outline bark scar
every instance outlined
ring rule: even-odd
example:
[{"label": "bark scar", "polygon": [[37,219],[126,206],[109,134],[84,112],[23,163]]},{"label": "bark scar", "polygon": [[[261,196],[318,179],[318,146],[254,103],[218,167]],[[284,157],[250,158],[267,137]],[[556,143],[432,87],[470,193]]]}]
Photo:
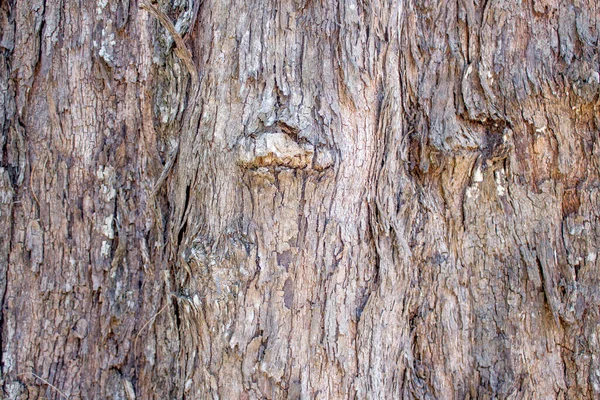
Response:
[{"label": "bark scar", "polygon": [[275,132],[265,132],[253,137],[245,137],[240,140],[237,147],[238,153],[238,164],[244,168],[253,169],[268,167],[278,167],[296,169],[300,169],[313,168],[317,170],[323,170],[333,165],[333,155],[329,149],[321,148],[316,148],[313,144],[306,142],[298,142],[286,133],[279,131]]}]

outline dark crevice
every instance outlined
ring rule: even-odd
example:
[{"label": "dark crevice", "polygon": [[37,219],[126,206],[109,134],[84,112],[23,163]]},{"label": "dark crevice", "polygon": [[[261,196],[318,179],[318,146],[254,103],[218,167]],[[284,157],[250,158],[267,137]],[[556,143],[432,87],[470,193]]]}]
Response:
[{"label": "dark crevice", "polygon": [[[5,311],[8,311],[8,307],[6,304],[6,298],[8,283],[8,269],[11,264],[10,259],[10,254],[12,254],[12,245],[13,241],[12,226],[10,230],[10,235],[8,239],[10,244],[9,252],[7,258],[6,269],[3,276],[0,279],[2,279],[2,298],[0,304],[0,354],[4,355],[5,351],[4,334],[3,336],[5,319],[4,317]],[[4,357],[1,357],[0,364],[3,371],[6,371],[5,367]],[[14,208],[13,206],[11,216],[11,225],[14,220]]]},{"label": "dark crevice", "polygon": [[[541,288],[545,298],[547,307],[555,321],[557,326],[559,326],[557,311],[553,305],[554,300],[551,293],[552,289],[549,275],[540,258],[539,254],[536,254],[535,259],[539,272],[540,276],[542,280],[542,288]],[[540,250],[537,248],[536,252]]]},{"label": "dark crevice", "polygon": [[[39,76],[41,69],[41,62],[43,55],[43,42],[44,32],[46,24],[45,19],[45,15],[47,8],[46,0],[45,2],[44,0],[42,13],[41,18],[40,29],[36,33],[38,41],[39,40],[37,57],[35,61],[34,68],[34,76],[33,81]],[[31,91],[27,91],[27,102],[29,102]],[[32,82],[30,87],[33,87],[33,82]]]},{"label": "dark crevice", "polygon": [[187,229],[187,220],[184,221],[185,217],[186,219],[188,204],[189,206],[190,192],[191,188],[189,184],[186,187],[186,192],[184,205],[183,209],[182,218],[180,222],[180,228],[178,233],[177,246],[179,247],[181,244],[183,240],[184,235]]},{"label": "dark crevice", "polygon": [[179,309],[179,301],[177,296],[172,296],[173,298],[173,313],[175,317],[175,320],[178,330],[180,336],[179,341],[180,343],[184,343],[184,341],[182,337],[181,338],[183,324],[182,323],[181,313]]},{"label": "dark crevice", "polygon": [[178,247],[180,246],[183,240],[183,238],[187,228],[187,220],[183,225],[179,231],[178,236],[177,243]]},{"label": "dark crevice", "polygon": [[183,222],[183,216],[185,216],[189,202],[190,194],[190,185],[187,185],[186,188],[185,202],[184,203],[182,221],[181,219],[180,223]]},{"label": "dark crevice", "polygon": [[364,310],[373,291],[366,288],[364,289],[363,290],[363,296],[361,300],[359,305],[356,310],[356,322],[357,326],[359,324]]},{"label": "dark crevice", "polygon": [[367,227],[369,236],[374,247],[374,263],[373,284],[375,288],[380,282],[380,267],[381,259],[379,254],[379,250],[377,242],[377,236],[373,225],[376,221],[380,219],[378,208],[376,204],[369,204],[368,208],[369,212],[369,216],[368,223]]}]

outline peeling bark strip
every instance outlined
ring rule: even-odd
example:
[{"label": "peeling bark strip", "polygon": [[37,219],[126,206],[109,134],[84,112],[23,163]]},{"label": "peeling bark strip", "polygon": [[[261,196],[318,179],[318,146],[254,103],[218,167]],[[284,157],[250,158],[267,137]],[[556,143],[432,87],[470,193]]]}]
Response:
[{"label": "peeling bark strip", "polygon": [[207,0],[143,1],[7,0],[0,3],[0,283],[1,398],[12,399],[206,399],[518,398],[523,399],[594,399],[600,397],[600,64],[600,9],[593,0],[552,2],[548,0],[428,2],[412,0],[234,1]]},{"label": "peeling bark strip", "polygon": [[177,45],[176,52],[178,56],[182,61],[186,67],[191,77],[194,86],[198,85],[198,75],[189,50],[186,46],[177,29],[166,15],[160,10],[146,0],[140,0],[140,7],[146,10],[159,20],[162,25],[169,33]]}]

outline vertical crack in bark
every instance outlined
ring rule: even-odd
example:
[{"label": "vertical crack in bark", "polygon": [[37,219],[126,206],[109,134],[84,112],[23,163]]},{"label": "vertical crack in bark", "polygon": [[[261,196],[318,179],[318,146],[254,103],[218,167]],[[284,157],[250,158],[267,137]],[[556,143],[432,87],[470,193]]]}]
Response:
[{"label": "vertical crack in bark", "polygon": [[191,185],[187,185],[185,193],[185,199],[183,207],[183,214],[181,220],[179,223],[178,233],[177,240],[177,249],[179,249],[182,243],[185,233],[187,229],[187,216],[190,197]]}]

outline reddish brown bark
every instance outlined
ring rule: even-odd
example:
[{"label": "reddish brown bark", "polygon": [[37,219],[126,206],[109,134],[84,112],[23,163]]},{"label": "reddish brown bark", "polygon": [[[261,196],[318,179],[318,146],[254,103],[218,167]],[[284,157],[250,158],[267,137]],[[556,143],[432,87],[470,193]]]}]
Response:
[{"label": "reddish brown bark", "polygon": [[135,1],[7,0],[0,5],[0,229],[0,283],[3,398],[242,398],[597,398],[600,394],[599,190],[600,186],[598,23],[600,12],[594,1],[322,1]]}]

